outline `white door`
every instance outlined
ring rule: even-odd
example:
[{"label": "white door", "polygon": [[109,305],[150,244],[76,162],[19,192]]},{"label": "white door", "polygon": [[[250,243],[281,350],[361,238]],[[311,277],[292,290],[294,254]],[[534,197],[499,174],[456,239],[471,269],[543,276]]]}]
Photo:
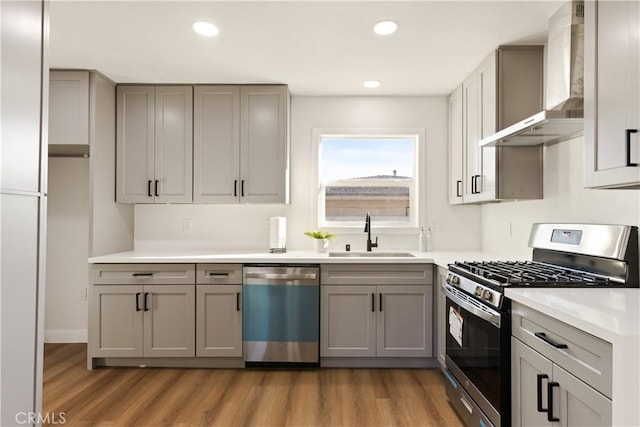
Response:
[{"label": "white door", "polygon": [[449,189],[448,193],[449,199],[449,204],[459,204],[463,202],[463,146],[464,142],[463,133],[463,89],[460,85],[451,95],[449,99]]}]

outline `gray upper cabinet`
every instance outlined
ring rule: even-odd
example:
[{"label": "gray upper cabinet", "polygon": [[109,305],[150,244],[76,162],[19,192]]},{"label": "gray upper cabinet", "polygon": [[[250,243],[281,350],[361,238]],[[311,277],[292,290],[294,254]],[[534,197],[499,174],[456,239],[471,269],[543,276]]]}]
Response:
[{"label": "gray upper cabinet", "polygon": [[49,83],[49,137],[48,144],[53,145],[89,145],[89,71],[51,71]]},{"label": "gray upper cabinet", "polygon": [[[480,148],[479,141],[506,127],[542,110],[543,70],[543,46],[502,46],[489,55],[462,84],[462,118],[454,108],[457,92],[450,96],[450,173],[455,174],[459,163],[463,164],[462,189],[462,203],[474,203],[515,199],[542,199],[542,146],[520,147]],[[453,175],[450,179],[449,199],[452,204],[460,203],[456,181]],[[458,129],[462,129],[462,143],[457,135]],[[462,152],[456,147],[462,145]]]},{"label": "gray upper cabinet", "polygon": [[195,86],[194,111],[194,203],[284,203],[288,201],[288,127],[289,99],[287,85],[250,85],[244,86],[222,85]]},{"label": "gray upper cabinet", "polygon": [[463,88],[461,84],[450,96],[448,105],[449,111],[449,150],[448,154],[449,158],[449,187],[448,196],[450,204],[459,204],[463,202],[462,186],[463,184],[463,145],[464,141],[463,134]]},{"label": "gray upper cabinet", "polygon": [[585,186],[591,188],[640,188],[640,44],[637,31],[640,26],[640,3],[629,1],[587,1],[585,5],[585,149],[584,162]]},{"label": "gray upper cabinet", "polygon": [[192,127],[192,86],[134,86],[122,85],[117,87],[117,158],[116,201],[122,203],[188,203],[192,201],[192,162],[193,150]]}]

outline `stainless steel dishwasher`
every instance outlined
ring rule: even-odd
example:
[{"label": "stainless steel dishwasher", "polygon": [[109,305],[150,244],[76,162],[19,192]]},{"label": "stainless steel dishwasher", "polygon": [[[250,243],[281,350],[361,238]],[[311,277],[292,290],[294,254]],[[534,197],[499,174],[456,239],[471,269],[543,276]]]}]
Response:
[{"label": "stainless steel dishwasher", "polygon": [[319,270],[318,266],[288,265],[256,265],[243,267],[243,346],[245,362],[249,365],[259,362],[300,363],[319,364]]}]

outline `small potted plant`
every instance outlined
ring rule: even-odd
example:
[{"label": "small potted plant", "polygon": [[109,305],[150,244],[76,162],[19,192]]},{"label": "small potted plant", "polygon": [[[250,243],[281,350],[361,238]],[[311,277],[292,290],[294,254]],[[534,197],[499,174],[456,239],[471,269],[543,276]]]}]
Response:
[{"label": "small potted plant", "polygon": [[335,235],[331,233],[322,231],[315,230],[313,231],[308,231],[304,233],[306,235],[314,239],[316,251],[319,252],[326,252],[328,248],[329,244],[329,240],[334,239]]}]

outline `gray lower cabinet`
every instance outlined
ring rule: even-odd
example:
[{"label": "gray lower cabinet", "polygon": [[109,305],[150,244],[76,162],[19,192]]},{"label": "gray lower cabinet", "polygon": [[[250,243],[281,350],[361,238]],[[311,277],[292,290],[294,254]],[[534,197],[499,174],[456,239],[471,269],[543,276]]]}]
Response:
[{"label": "gray lower cabinet", "polygon": [[95,264],[91,270],[91,283],[89,299],[89,336],[88,355],[89,359],[115,357],[195,357],[195,266],[191,264]]},{"label": "gray lower cabinet", "polygon": [[242,357],[242,322],[241,299],[242,285],[197,285],[196,296],[196,356],[203,357]]},{"label": "gray lower cabinet", "polygon": [[438,267],[437,272],[436,289],[434,289],[434,293],[436,300],[436,306],[437,318],[436,322],[437,338],[436,345],[437,343],[437,356],[439,364],[443,369],[445,366],[446,340],[446,326],[447,322],[446,315],[446,296],[442,290],[442,286],[445,281],[448,270],[442,267]]},{"label": "gray lower cabinet", "polygon": [[513,316],[513,335],[511,339],[512,358],[511,362],[512,376],[512,426],[609,426],[612,422],[611,377],[611,346],[595,337],[514,302],[512,310]]},{"label": "gray lower cabinet", "polygon": [[321,286],[321,357],[428,357],[432,355],[432,324],[431,320],[432,290],[431,286],[403,286],[399,285],[377,286],[339,286]]},{"label": "gray lower cabinet", "polygon": [[321,266],[320,357],[386,357],[424,358],[432,356],[432,330],[433,322],[432,293],[433,273],[431,265],[409,264],[330,264]]},{"label": "gray lower cabinet", "polygon": [[94,333],[90,341],[90,354],[94,357],[191,357],[195,355],[194,322],[195,289],[193,285],[94,285],[92,291],[90,316],[92,329]]}]

